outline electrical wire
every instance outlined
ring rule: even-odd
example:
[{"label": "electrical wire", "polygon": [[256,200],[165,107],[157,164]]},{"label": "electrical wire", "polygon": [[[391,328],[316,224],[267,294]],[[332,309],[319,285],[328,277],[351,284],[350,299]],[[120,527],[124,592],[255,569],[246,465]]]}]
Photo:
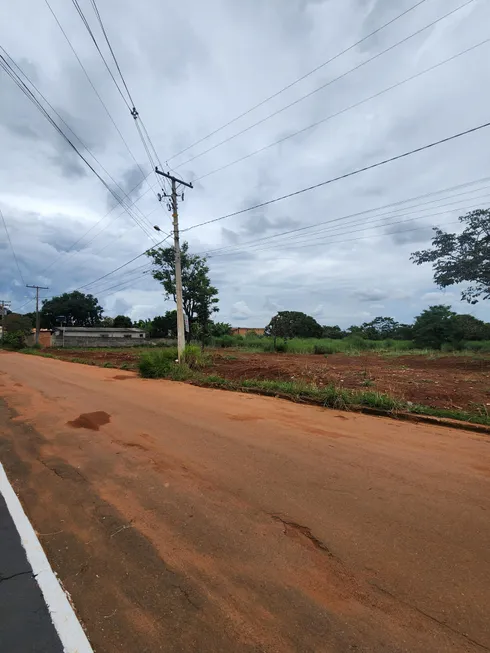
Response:
[{"label": "electrical wire", "polygon": [[[410,198],[393,203],[323,221],[318,222],[311,225],[300,227],[246,242],[200,252],[197,254],[204,255],[211,255],[220,252],[239,249],[240,251],[264,242],[285,236],[296,235],[300,232],[308,231],[308,235],[320,233],[326,229],[315,229],[320,226],[341,222],[346,225],[351,224],[347,220],[371,213],[398,206],[434,195],[439,195],[446,192],[477,184],[486,181],[490,181],[490,177],[486,177],[481,179],[436,191],[415,197]],[[405,211],[413,209],[422,210],[431,210],[433,209],[419,209],[419,207],[446,199],[450,199],[489,188],[490,186],[483,186],[483,187],[450,196],[439,198],[411,206],[398,208],[387,213],[383,213],[373,216],[385,218],[394,217],[401,217],[412,214],[411,212],[398,214],[399,211]],[[365,218],[367,222],[373,218]]]},{"label": "electrical wire", "polygon": [[[149,149],[152,148],[161,169],[163,169],[157,153],[146,128],[139,113],[136,109],[135,104],[124,76],[109,39],[95,0],[91,0],[91,4],[103,35],[110,52],[115,65],[128,96],[129,102],[123,97],[124,101],[134,120],[140,138],[150,161],[151,166],[159,185],[165,187],[165,181],[156,174],[155,169],[155,163]],[[93,41],[108,70],[110,70],[106,60],[103,55],[101,50],[87,20],[79,6],[77,0],[72,0],[78,7],[79,14]],[[111,76],[122,96],[123,94],[111,71],[110,72]],[[139,128],[138,122],[141,123],[142,129]]]},{"label": "electrical wire", "polygon": [[[390,158],[350,172],[314,185],[262,203],[251,206],[229,214],[194,225],[182,231],[181,233],[237,215],[295,196],[334,182],[389,163],[453,140],[468,134],[473,133],[490,126],[490,122],[488,122],[439,140]],[[77,288],[77,291],[94,284],[98,281],[107,277],[122,269],[136,260],[147,254],[151,248],[146,250],[114,269],[103,275],[95,280]],[[164,239],[155,245],[155,247],[159,246],[171,236],[167,235]]]},{"label": "electrical wire", "polygon": [[[0,54],[0,66],[18,87],[50,123],[105,187],[108,192],[113,196],[117,203],[121,205],[132,219],[138,224],[149,238],[153,240],[153,233],[143,225],[137,217],[129,210],[129,206],[125,204],[124,199],[119,197],[114,190],[103,178],[83,155],[57,123],[37,98],[32,91],[15,71],[12,66],[2,54]],[[50,104],[36,88],[24,73],[22,73],[26,79],[39,94],[50,108],[52,108]],[[1,48],[18,69],[21,70],[15,63],[4,49],[5,48]],[[67,127],[71,131],[72,131],[55,110],[53,109],[54,112]],[[91,154],[97,163],[101,165],[95,157]],[[75,137],[83,144],[83,142],[75,135]],[[105,169],[101,166],[104,171]]]},{"label": "electrical wire", "polygon": [[[98,281],[107,277],[122,269],[136,260],[140,258],[150,252],[154,248],[149,248],[131,259],[131,260],[119,266],[115,269],[103,275],[95,280],[75,289],[80,290],[94,284]],[[157,247],[164,243],[170,236],[170,234],[160,241],[156,243],[154,247]]]},{"label": "electrical wire", "polygon": [[322,63],[287,85],[229,121],[172,156],[167,159],[167,162],[179,156],[195,146],[206,140],[255,110],[307,78],[316,72],[355,48],[404,16],[425,2],[427,0],[421,0],[409,8],[389,21],[327,60]]},{"label": "electrical wire", "polygon": [[[10,61],[10,65],[14,65],[24,78],[42,99],[56,116],[91,156],[114,184],[122,193],[126,193],[123,189],[102,164],[91,150],[73,130],[62,117],[22,69],[12,58],[0,44],[0,49],[7,57]],[[144,221],[146,218],[138,207],[141,221]],[[148,226],[151,230],[152,225],[148,222]],[[128,195],[124,195],[123,202],[124,198]]]},{"label": "electrical wire", "polygon": [[83,63],[77,53],[66,32],[60,22],[55,12],[51,6],[48,0],[44,0],[69,46],[77,60],[84,74],[102,106],[120,137],[130,155],[142,174],[141,184],[148,177],[137,160],[107,107],[92,81]]},{"label": "electrical wire", "polygon": [[324,118],[301,129],[253,151],[228,163],[210,171],[194,179],[193,183],[200,181],[252,157],[262,152],[310,130],[326,122],[368,102],[380,96],[430,72],[490,42],[490,37],[480,42],[419,72],[404,79],[372,95],[346,107]]},{"label": "electrical wire", "polygon": [[210,224],[254,210],[304,193],[356,175],[369,170],[374,169],[395,161],[432,148],[442,144],[481,130],[490,126],[490,121],[477,126],[452,135],[425,145],[361,168],[349,172],[302,189],[254,205],[219,217],[208,220],[186,228],[181,231],[183,233]]},{"label": "electrical wire", "polygon": [[[448,210],[438,212],[406,219],[387,222],[383,222],[384,218],[380,220],[381,224],[371,225],[363,225],[363,223],[356,223],[345,226],[349,227],[360,227],[353,230],[342,231],[335,234],[337,229],[342,229],[344,225],[340,225],[330,230],[326,230],[329,235],[327,240],[320,240],[317,238],[296,241],[291,244],[284,242],[275,243],[271,245],[266,244],[250,251],[254,253],[271,250],[278,251],[276,246],[287,249],[306,246],[309,244],[315,245],[320,244],[327,244],[332,243],[330,233],[333,237],[345,235],[349,235],[361,231],[388,227],[447,214]],[[480,202],[469,206],[461,207],[460,211],[467,211],[481,207],[482,203]],[[226,256],[241,253],[242,250],[212,255],[211,258],[218,256]],[[372,233],[370,237],[374,237],[377,235]],[[489,197],[490,195],[488,194],[482,197]]]},{"label": "electrical wire", "polygon": [[387,48],[369,58],[333,79],[323,84],[297,99],[275,111],[256,122],[239,131],[205,150],[193,156],[176,166],[180,168],[187,164],[244,134],[259,125],[278,115],[288,109],[294,106],[334,83],[344,78],[350,74],[360,69],[369,63],[375,60],[418,35],[472,3],[476,0],[466,0],[463,4],[433,21]]},{"label": "electrical wire", "polygon": [[129,111],[131,111],[131,107],[113,74],[99,46],[97,41],[87,20],[77,0],[72,0],[72,2],[87,30],[106,68]]}]

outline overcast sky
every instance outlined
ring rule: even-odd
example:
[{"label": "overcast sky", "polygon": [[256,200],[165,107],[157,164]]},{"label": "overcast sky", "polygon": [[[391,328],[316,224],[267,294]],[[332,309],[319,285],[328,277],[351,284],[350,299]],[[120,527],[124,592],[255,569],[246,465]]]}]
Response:
[{"label": "overcast sky", "polygon": [[[168,165],[190,182],[286,137],[291,137],[195,183],[180,207],[181,230],[357,169],[489,121],[490,46],[486,43],[369,101],[370,97],[489,38],[490,1],[476,0],[353,72],[347,72],[459,6],[468,0],[428,0],[340,57],[179,156],[173,156],[261,102],[416,4],[415,0],[273,0],[226,1],[98,0],[98,7],[128,87],[164,167]],[[271,205],[182,233],[194,252],[218,250],[209,256],[211,279],[220,291],[220,320],[239,326],[265,326],[277,310],[302,310],[323,323],[346,327],[385,314],[405,323],[430,304],[445,303],[490,321],[490,303],[472,306],[459,302],[460,288],[440,292],[433,284],[431,266],[413,266],[409,253],[429,245],[434,224],[457,231],[457,218],[468,209],[490,206],[490,179],[457,189],[452,188],[490,176],[490,128],[400,160]],[[82,287],[141,253],[160,236],[148,226],[145,231],[117,205],[105,187],[1,69],[0,72],[0,204],[20,266],[18,271],[3,227],[0,223],[0,299],[11,299],[13,310],[34,310],[24,283],[49,286],[48,296]],[[118,195],[128,194],[138,221],[170,230],[170,217],[164,203],[157,203],[155,175],[142,179],[151,166],[132,118],[72,3],[65,0],[48,0],[110,114],[104,109],[44,0],[0,0],[0,43],[98,161],[70,134],[75,144]],[[146,261],[142,257],[120,271],[82,290],[97,295],[107,314],[127,313],[134,319],[151,317],[172,308],[157,282],[135,270]],[[89,0],[78,0],[115,75],[116,73]],[[385,209],[379,207],[446,189],[450,190]],[[276,238],[272,236],[318,223],[325,224]],[[219,143],[259,121],[263,122],[223,144]],[[328,85],[304,100],[295,101],[330,81]],[[295,132],[323,120],[321,124],[294,136]],[[266,118],[294,101],[294,106]]]}]

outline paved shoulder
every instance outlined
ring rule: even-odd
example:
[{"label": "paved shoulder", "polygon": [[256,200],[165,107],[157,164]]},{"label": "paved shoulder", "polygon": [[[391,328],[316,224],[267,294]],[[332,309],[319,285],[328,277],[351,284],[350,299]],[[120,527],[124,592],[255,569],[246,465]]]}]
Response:
[{"label": "paved shoulder", "polygon": [[66,597],[49,565],[35,534],[0,464],[0,652],[5,653],[18,653],[22,652],[37,653],[90,653],[91,649]]}]

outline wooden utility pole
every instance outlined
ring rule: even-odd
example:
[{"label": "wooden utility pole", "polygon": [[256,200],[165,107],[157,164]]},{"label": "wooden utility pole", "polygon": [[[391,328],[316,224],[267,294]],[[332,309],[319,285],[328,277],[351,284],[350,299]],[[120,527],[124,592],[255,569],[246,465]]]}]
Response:
[{"label": "wooden utility pole", "polygon": [[32,285],[26,284],[26,287],[36,289],[36,322],[35,345],[39,344],[40,323],[39,304],[39,289],[50,289],[47,287],[41,287],[36,285]]},{"label": "wooden utility pole", "polygon": [[5,319],[7,308],[7,307],[11,305],[11,302],[7,300],[0,300],[1,319],[2,331],[1,341],[3,342],[4,338],[5,330]]},{"label": "wooden utility pole", "polygon": [[185,346],[185,331],[183,301],[182,284],[181,255],[178,216],[178,204],[177,183],[192,189],[193,187],[192,183],[185,182],[167,173],[162,172],[156,167],[154,172],[170,180],[172,185],[171,200],[171,204],[173,221],[174,243],[175,267],[176,293],[177,315],[177,334],[178,356],[179,363],[182,362]]}]

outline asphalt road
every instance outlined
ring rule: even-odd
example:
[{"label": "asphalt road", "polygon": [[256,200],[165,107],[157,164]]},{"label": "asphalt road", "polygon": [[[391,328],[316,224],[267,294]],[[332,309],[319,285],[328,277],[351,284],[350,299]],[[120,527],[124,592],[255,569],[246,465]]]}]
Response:
[{"label": "asphalt road", "polygon": [[171,382],[143,380],[124,372],[17,354],[0,353],[0,458],[53,566],[70,594],[96,652],[284,653],[295,652],[457,653],[490,650],[490,441],[485,435],[301,406],[276,399],[204,389]]}]

